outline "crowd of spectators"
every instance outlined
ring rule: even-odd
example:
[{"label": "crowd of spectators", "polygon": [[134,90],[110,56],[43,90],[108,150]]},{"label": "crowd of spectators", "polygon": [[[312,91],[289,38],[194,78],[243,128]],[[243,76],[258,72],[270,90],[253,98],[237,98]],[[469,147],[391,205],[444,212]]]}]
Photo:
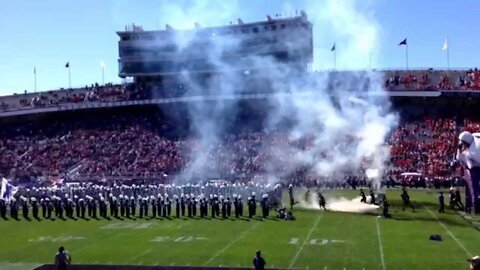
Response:
[{"label": "crowd of spectators", "polygon": [[[254,175],[264,175],[268,178],[268,171],[287,177],[293,173],[295,178],[307,182],[321,181],[320,176],[316,175],[307,167],[298,166],[295,154],[302,150],[308,150],[312,145],[312,136],[292,141],[287,134],[279,133],[266,134],[255,132],[224,136],[216,140],[205,143],[195,137],[176,137],[165,136],[158,126],[146,118],[126,118],[98,120],[85,124],[81,122],[65,122],[53,123],[44,127],[32,127],[26,124],[20,128],[5,129],[0,132],[0,174],[23,179],[32,179],[46,177],[62,177],[69,176],[82,178],[107,177],[148,178],[163,177],[185,171],[191,170],[192,176],[201,177],[200,172],[215,172],[217,177],[250,177]],[[467,119],[458,124],[453,118],[427,118],[405,122],[392,132],[387,141],[391,148],[391,163],[387,172],[388,176],[397,177],[402,172],[418,172],[428,178],[445,179],[453,175],[448,163],[454,158],[456,137],[462,126],[467,130],[476,131],[480,130],[480,122]],[[216,177],[211,174],[204,177]]]},{"label": "crowd of spectators", "polygon": [[389,71],[385,73],[386,78],[385,81],[385,88],[392,91],[399,90],[413,90],[415,91],[430,90],[440,91],[453,90],[467,91],[480,90],[480,71],[476,68],[465,71],[453,70],[424,70],[402,71]]},{"label": "crowd of spectators", "polygon": [[[293,172],[295,179],[305,182],[322,182],[321,176],[311,173],[311,166],[298,166],[296,153],[311,149],[314,138],[308,136],[292,141],[287,134],[279,132],[266,135],[258,132],[245,132],[234,135],[225,135],[208,142],[202,141],[198,137],[180,136],[169,136],[148,118],[134,117],[122,119],[113,119],[52,122],[40,127],[25,125],[15,129],[4,127],[0,131],[0,174],[25,179],[72,176],[81,178],[108,177],[154,178],[174,175],[182,171],[191,171],[192,176],[203,177],[199,172],[216,172],[211,177],[268,175],[270,171],[288,178]],[[459,130],[480,131],[480,122],[467,118],[459,122],[453,117],[424,117],[405,121],[394,130],[386,140],[391,147],[391,159],[387,172],[387,176],[396,177],[402,172],[418,172],[430,179],[448,179],[453,173],[449,165],[455,154],[455,141]],[[94,84],[80,89],[55,91],[38,94],[19,94],[16,99],[0,98],[0,109],[34,108],[88,102],[107,102],[153,98],[159,97],[145,90],[151,88],[147,84],[105,85]],[[458,89],[469,90],[480,89],[480,72],[476,69],[467,71],[417,71],[387,72],[386,88],[393,90],[410,89],[423,89],[442,90]],[[316,153],[318,158],[325,158],[322,153]]]},{"label": "crowd of spectators", "polygon": [[392,134],[389,141],[391,148],[391,154],[392,164],[401,171],[415,172],[419,172],[428,177],[448,177],[452,172],[448,164],[454,159],[456,137],[458,133],[458,128],[454,118],[434,118],[426,117],[425,119],[406,123],[397,128]]},{"label": "crowd of spectators", "polygon": [[62,89],[54,91],[35,93],[26,93],[10,96],[0,97],[0,109],[4,110],[34,109],[33,108],[51,107],[68,104],[75,104],[87,102],[111,102],[142,99],[143,97],[141,91],[132,84],[119,85],[109,84],[103,85],[93,84],[90,86],[86,86],[82,88],[70,89]]},{"label": "crowd of spectators", "polygon": [[[75,104],[87,102],[110,102],[170,97],[176,97],[184,95],[188,92],[188,87],[180,83],[170,83],[166,86],[160,87],[144,83],[142,84],[133,84],[115,85],[111,84],[101,85],[95,84],[81,88],[71,89],[62,89],[53,91],[38,93],[29,93],[19,94],[12,96],[0,97],[0,110],[8,110],[29,109],[41,107],[50,107],[65,104]],[[385,89],[392,91],[403,90],[462,90],[466,91],[475,90],[480,90],[480,71],[476,69],[469,70],[440,70],[384,71],[385,81]],[[261,87],[266,91],[270,91],[268,87]],[[206,95],[211,95],[215,93],[203,93]]]},{"label": "crowd of spectators", "polygon": [[245,134],[240,136],[226,135],[217,141],[207,144],[196,138],[175,139],[164,137],[147,121],[137,119],[126,126],[114,123],[97,123],[97,128],[74,128],[70,125],[48,127],[58,130],[52,134],[23,134],[12,137],[5,135],[0,138],[0,172],[6,175],[13,174],[19,177],[41,177],[47,175],[64,175],[72,171],[82,177],[155,177],[177,173],[186,168],[192,168],[192,172],[198,176],[199,171],[210,172],[219,172],[223,175],[249,175],[270,170],[284,171],[292,169],[280,166],[272,168],[266,168],[274,160],[281,164],[287,164],[292,155],[276,155],[280,148],[286,148],[289,143],[286,135],[278,134],[266,136],[260,133]]}]

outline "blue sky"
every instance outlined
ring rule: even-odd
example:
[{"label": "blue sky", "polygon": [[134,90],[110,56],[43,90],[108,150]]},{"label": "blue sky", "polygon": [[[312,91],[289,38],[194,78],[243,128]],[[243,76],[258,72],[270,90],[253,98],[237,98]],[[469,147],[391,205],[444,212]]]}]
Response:
[{"label": "blue sky", "polygon": [[[51,90],[68,86],[68,72],[64,66],[67,61],[71,62],[72,86],[79,86],[101,81],[100,61],[104,60],[106,64],[105,78],[109,82],[120,82],[117,72],[118,39],[115,32],[123,29],[126,24],[135,23],[143,26],[145,30],[156,29],[158,24],[162,29],[166,22],[177,28],[191,27],[196,20],[203,25],[214,25],[227,24],[239,17],[246,21],[263,20],[267,14],[273,15],[282,12],[284,16],[301,9],[305,10],[314,22],[315,44],[317,55],[315,60],[317,69],[329,69],[333,65],[329,50],[333,42],[337,42],[337,57],[344,58],[336,65],[339,69],[368,67],[368,55],[363,51],[356,53],[360,60],[351,60],[355,52],[344,50],[353,37],[362,39],[364,27],[373,25],[375,35],[372,53],[375,68],[405,68],[405,57],[403,48],[398,48],[398,42],[408,36],[410,67],[428,67],[441,68],[446,67],[445,53],[441,50],[446,35],[449,39],[450,55],[450,66],[464,68],[476,67],[480,58],[480,37],[478,33],[480,1],[476,0],[453,1],[441,0],[302,0],[298,1],[254,0],[169,1],[165,0],[85,0],[81,1],[63,0],[2,0],[0,8],[0,94],[4,95],[16,92],[33,91],[33,67],[37,67],[38,91]],[[334,5],[346,5],[341,14],[331,10]],[[361,63],[351,66],[350,62]]]}]

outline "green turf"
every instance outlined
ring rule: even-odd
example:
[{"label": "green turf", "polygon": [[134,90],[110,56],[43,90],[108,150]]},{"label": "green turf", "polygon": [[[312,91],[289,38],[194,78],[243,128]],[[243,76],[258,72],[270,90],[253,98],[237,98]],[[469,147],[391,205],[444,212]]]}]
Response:
[{"label": "green turf", "polygon": [[[0,269],[32,269],[32,265],[52,262],[53,256],[58,246],[63,245],[69,250],[75,263],[170,265],[250,266],[254,253],[258,248],[262,251],[269,267],[306,269],[467,269],[466,258],[470,255],[480,253],[480,232],[458,214],[448,210],[446,214],[438,214],[434,194],[423,191],[411,191],[410,195],[417,207],[416,211],[403,211],[397,207],[400,203],[400,191],[389,191],[388,196],[392,204],[392,219],[377,218],[377,214],[354,214],[295,210],[296,221],[258,220],[190,220],[186,219],[119,221],[10,221],[0,221]],[[427,239],[432,234],[443,235],[444,241],[436,243]],[[356,191],[335,192],[335,196],[357,196]],[[346,241],[336,243],[330,240]]]}]

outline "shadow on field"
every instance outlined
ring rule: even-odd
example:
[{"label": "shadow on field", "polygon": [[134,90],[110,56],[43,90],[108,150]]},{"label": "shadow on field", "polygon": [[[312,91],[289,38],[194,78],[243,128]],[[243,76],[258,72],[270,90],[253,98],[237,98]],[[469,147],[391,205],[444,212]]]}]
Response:
[{"label": "shadow on field", "polygon": [[[72,270],[241,270],[252,269],[250,268],[228,267],[206,267],[184,266],[138,266],[116,265],[72,265],[67,269]],[[33,269],[36,270],[56,270],[57,268],[53,265],[44,265]],[[279,270],[281,269],[265,268],[268,270]]]},{"label": "shadow on field", "polygon": [[[392,217],[388,219],[399,221],[413,221],[432,222],[436,223],[441,222],[446,225],[456,226],[461,227],[472,227],[469,223],[464,221],[456,212],[448,212],[453,210],[447,208],[447,213],[438,213],[439,205],[435,203],[431,202],[427,202],[417,203],[413,200],[414,209],[407,207],[403,211],[403,202],[400,200],[389,200],[392,207],[390,213]],[[379,216],[382,214],[378,213],[370,212],[372,213],[366,213],[366,215],[373,216]],[[427,210],[428,208],[434,216],[431,215]]]},{"label": "shadow on field", "polygon": [[458,221],[450,219],[446,219],[442,216],[438,216],[438,221],[436,218],[430,217],[426,217],[420,216],[412,218],[399,217],[395,217],[395,213],[392,214],[392,218],[393,220],[402,221],[411,221],[415,220],[416,221],[429,222],[433,222],[437,223],[439,221],[445,224],[445,225],[449,225],[463,227],[470,227],[471,225],[466,223],[462,221]]},{"label": "shadow on field", "polygon": [[[423,208],[427,208],[433,211],[434,211],[438,210],[439,206],[439,204],[434,202],[421,202],[421,203],[412,200],[411,202],[413,205],[415,209],[415,211],[425,209]],[[400,209],[400,212],[403,207],[403,203],[401,200],[393,199],[394,200],[389,199],[390,206],[394,209]],[[411,210],[411,208],[410,207],[406,207],[406,208]],[[448,207],[447,204],[446,207]]]}]

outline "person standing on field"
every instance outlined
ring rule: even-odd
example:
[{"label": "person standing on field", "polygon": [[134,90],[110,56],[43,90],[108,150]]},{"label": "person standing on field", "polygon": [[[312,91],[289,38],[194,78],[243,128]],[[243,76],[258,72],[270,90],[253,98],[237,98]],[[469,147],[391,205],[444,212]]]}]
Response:
[{"label": "person standing on field", "polygon": [[445,213],[445,205],[443,192],[439,192],[439,198],[438,196],[439,204],[440,207],[438,211],[440,213]]},{"label": "person standing on field", "polygon": [[55,265],[57,268],[57,270],[67,270],[69,265],[71,264],[71,257],[69,253],[65,250],[63,246],[61,246],[55,256]]},{"label": "person standing on field", "polygon": [[256,253],[256,255],[253,260],[254,269],[257,270],[264,270],[265,268],[266,263],[262,256],[261,257],[261,252],[258,250]]}]

